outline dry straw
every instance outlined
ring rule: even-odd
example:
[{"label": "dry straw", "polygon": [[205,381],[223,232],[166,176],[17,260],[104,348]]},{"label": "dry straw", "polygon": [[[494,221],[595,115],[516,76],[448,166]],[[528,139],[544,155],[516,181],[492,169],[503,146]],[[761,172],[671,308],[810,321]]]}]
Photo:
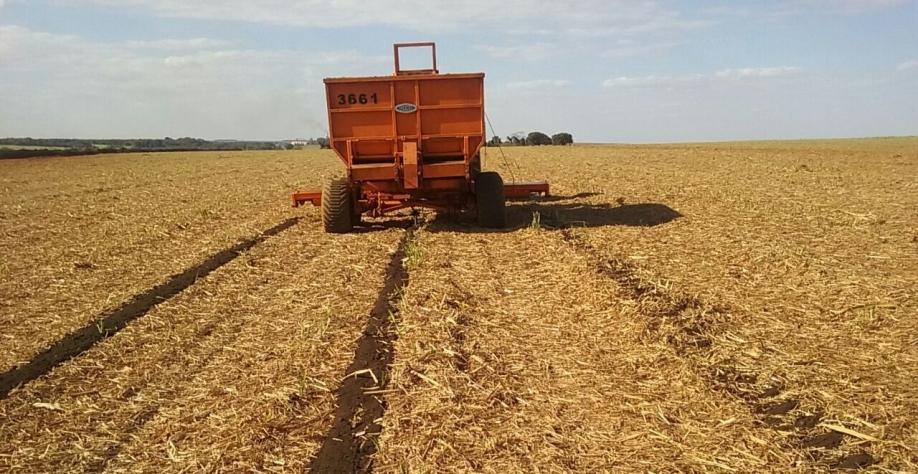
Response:
[{"label": "dry straw", "polygon": [[[4,160],[0,164],[0,250],[0,372],[21,364],[60,338],[151,287],[241,239],[252,236],[292,214],[286,197],[292,188],[320,185],[322,176],[338,169],[331,157],[313,152],[282,153],[262,152],[203,152],[187,153],[140,154]],[[306,173],[307,160],[312,160],[314,169]]]},{"label": "dry straw", "polygon": [[[387,401],[382,434],[362,433],[368,442],[379,442],[376,471],[437,471],[792,472],[867,465],[879,472],[918,471],[918,395],[912,382],[917,371],[918,187],[913,178],[918,142],[910,139],[804,143],[522,148],[506,150],[527,178],[549,178],[556,198],[511,207],[512,233],[485,232],[439,219],[420,230],[406,260],[411,280],[398,304],[394,365],[373,393]],[[313,209],[300,224],[252,249],[87,352],[0,401],[0,469],[18,471],[302,471],[334,422],[335,392],[344,376],[402,229],[337,236],[322,234]],[[331,155],[298,152],[100,157],[0,162],[0,242],[3,246],[0,319],[3,364],[8,368],[94,317],[242,237],[248,237],[290,215],[285,196],[290,189],[312,187],[340,168]]]},{"label": "dry straw", "polygon": [[317,220],[310,219],[260,245],[160,306],[115,336],[1,401],[0,460],[4,470],[25,471],[95,470],[152,472],[218,470],[299,471],[305,468],[334,419],[335,391],[353,355],[353,346],[376,299],[388,261],[387,251],[398,241],[400,231],[393,230],[366,235],[331,236],[321,233]]}]

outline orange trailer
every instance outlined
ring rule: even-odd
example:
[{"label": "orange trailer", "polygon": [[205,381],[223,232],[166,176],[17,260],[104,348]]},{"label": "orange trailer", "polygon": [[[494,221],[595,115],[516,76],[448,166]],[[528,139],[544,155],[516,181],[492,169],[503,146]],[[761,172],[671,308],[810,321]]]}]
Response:
[{"label": "orange trailer", "polygon": [[[330,180],[320,192],[303,192],[293,194],[294,207],[309,202],[322,208],[322,219],[326,231],[338,233],[350,231],[363,214],[378,216],[406,207],[425,207],[443,211],[467,209],[476,209],[480,226],[497,228],[505,225],[505,197],[521,197],[535,193],[548,194],[548,184],[544,182],[516,183],[505,184],[497,172],[481,171],[480,150],[485,140],[484,73],[439,74],[434,43],[403,43],[394,45],[395,72],[393,76],[325,78],[330,146],[347,167],[347,177]],[[406,47],[430,47],[432,68],[406,71],[400,67],[399,50]]]}]

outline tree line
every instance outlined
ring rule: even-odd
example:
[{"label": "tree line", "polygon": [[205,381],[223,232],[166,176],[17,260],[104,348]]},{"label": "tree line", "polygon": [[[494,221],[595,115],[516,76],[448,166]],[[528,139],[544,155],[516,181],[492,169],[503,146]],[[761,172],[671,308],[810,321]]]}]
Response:
[{"label": "tree line", "polygon": [[[330,148],[329,138],[325,137],[280,141],[208,140],[190,137],[173,138],[99,139],[9,137],[0,139],[0,158],[23,158],[35,156],[64,156],[107,153],[172,151],[204,151],[267,150],[300,148],[304,146],[317,146],[321,148]],[[487,142],[487,146],[512,145],[516,146],[561,145],[573,144],[572,134],[565,132],[557,133],[551,136],[539,131],[529,132],[518,132],[503,139],[496,135]]]},{"label": "tree line", "polygon": [[522,146],[559,145],[570,145],[574,144],[572,135],[567,132],[562,132],[549,136],[543,132],[535,131],[527,134],[524,132],[519,132],[510,135],[503,139],[499,136],[495,135],[487,142],[488,146],[499,146],[503,145]]},{"label": "tree line", "polygon": [[5,145],[26,148],[30,147],[59,148],[74,150],[92,151],[94,149],[119,149],[124,151],[176,149],[187,150],[245,150],[274,149],[279,148],[280,142],[266,141],[210,140],[188,137],[175,138],[169,137],[162,138],[110,139],[39,138],[24,137],[26,138],[0,138],[0,145]]},{"label": "tree line", "polygon": [[[293,149],[294,145],[288,140],[280,141],[209,140],[189,137],[174,138],[170,137],[158,138],[114,139],[26,138],[0,138],[0,159],[9,158],[25,158],[39,156],[68,156],[113,153],[183,151],[227,151]],[[327,148],[327,138],[309,139],[307,145]]]}]

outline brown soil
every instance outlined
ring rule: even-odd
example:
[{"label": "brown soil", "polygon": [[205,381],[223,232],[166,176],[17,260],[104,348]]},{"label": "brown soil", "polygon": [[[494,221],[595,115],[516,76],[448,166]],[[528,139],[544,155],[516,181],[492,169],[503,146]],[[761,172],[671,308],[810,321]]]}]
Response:
[{"label": "brown soil", "polygon": [[393,330],[394,318],[398,318],[398,310],[395,303],[408,283],[409,276],[404,266],[405,250],[411,242],[412,234],[409,230],[402,239],[387,268],[386,279],[368,319],[367,325],[358,341],[354,357],[337,392],[337,408],[335,421],[309,467],[312,472],[333,473],[372,472],[372,456],[376,451],[378,437],[382,429],[380,421],[385,413],[385,405],[381,398],[388,386],[390,366],[394,356],[393,344],[397,335]]},{"label": "brown soil", "polygon": [[178,274],[174,275],[167,281],[133,297],[130,301],[113,311],[101,316],[94,321],[60,340],[25,364],[13,368],[0,375],[0,399],[4,398],[17,387],[45,374],[55,366],[86,351],[101,340],[115,334],[133,320],[143,316],[153,307],[174,296],[218,268],[228,263],[255,245],[274,235],[296,224],[298,218],[290,218],[264,231],[257,237],[240,242],[211,256],[204,261]]}]

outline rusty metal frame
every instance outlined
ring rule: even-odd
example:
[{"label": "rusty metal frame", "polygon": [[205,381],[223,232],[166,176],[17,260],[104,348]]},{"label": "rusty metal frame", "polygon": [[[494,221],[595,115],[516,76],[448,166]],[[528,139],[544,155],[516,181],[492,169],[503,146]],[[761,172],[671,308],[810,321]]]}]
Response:
[{"label": "rusty metal frame", "polygon": [[[442,211],[453,211],[474,206],[472,162],[477,158],[487,138],[483,73],[457,74],[439,74],[436,57],[436,46],[433,42],[395,43],[393,49],[395,71],[392,76],[372,77],[325,78],[330,144],[347,167],[348,177],[354,197],[354,212],[377,217],[396,210],[412,207],[424,207]],[[332,113],[348,113],[351,109],[332,109],[329,84],[374,82],[388,79],[390,99],[395,102],[396,81],[411,81],[417,103],[414,135],[397,136],[398,128],[396,110],[391,111],[393,141],[390,150],[393,160],[375,165],[371,162],[359,165],[355,163],[356,148],[361,140],[392,140],[388,137],[351,136],[341,138],[333,129]],[[470,135],[455,135],[448,133],[422,135],[422,115],[426,109],[449,108],[445,106],[426,106],[420,103],[420,81],[458,79],[481,79],[478,104],[461,104],[461,107],[481,109],[480,140],[473,144]],[[422,146],[423,140],[432,138],[461,139],[462,160],[425,162],[425,158],[439,158],[436,153],[423,153]],[[431,47],[432,69],[401,70],[399,49],[409,47]],[[549,195],[549,184],[544,181],[505,183],[504,194],[507,199],[529,198],[534,195]],[[309,203],[321,207],[321,192],[297,192],[291,196],[294,208]]]},{"label": "rusty metal frame", "polygon": [[[438,74],[436,55],[436,46],[434,42],[414,42],[412,43],[397,43],[393,45],[394,60],[395,68],[395,75],[433,74]],[[412,47],[430,47],[432,56],[432,69],[401,70],[400,66],[399,49],[404,48],[409,48]]]},{"label": "rusty metal frame", "polygon": [[[418,199],[409,194],[397,193],[388,193],[374,189],[370,183],[366,183],[367,189],[362,190],[361,195],[357,202],[358,209],[361,213],[366,212],[372,216],[377,217],[381,216],[388,212],[408,207],[426,207],[438,210],[453,210],[461,199],[439,199],[428,197]],[[550,184],[545,181],[524,182],[504,183],[504,189],[505,197],[509,199],[524,199],[537,195],[550,196]],[[308,202],[315,206],[321,206],[321,192],[297,192],[292,195],[292,201],[293,207],[298,207]],[[445,194],[449,197],[460,196],[459,192]]]},{"label": "rusty metal frame", "polygon": [[533,195],[538,195],[549,196],[550,188],[549,183],[545,181],[530,181],[528,182],[513,182],[504,184],[504,189],[505,197],[513,199],[527,198]]},{"label": "rusty metal frame", "polygon": [[322,192],[297,192],[292,195],[292,207],[298,207],[308,202],[312,203],[315,206],[321,206],[321,200]]}]

